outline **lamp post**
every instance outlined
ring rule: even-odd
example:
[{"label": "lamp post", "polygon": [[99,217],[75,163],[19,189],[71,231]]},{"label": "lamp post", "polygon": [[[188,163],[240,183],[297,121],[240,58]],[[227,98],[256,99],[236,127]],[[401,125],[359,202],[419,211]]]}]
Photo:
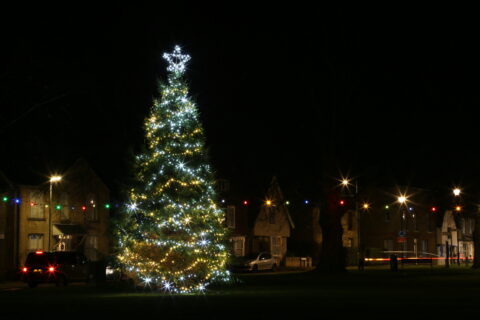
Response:
[{"label": "lamp post", "polygon": [[50,182],[49,195],[49,215],[48,236],[49,234],[48,243],[48,251],[51,251],[51,247],[52,229],[52,198],[53,184],[58,182],[61,181],[62,177],[60,176],[54,175],[56,176],[51,176],[49,182]]},{"label": "lamp post", "polygon": [[[357,249],[358,266],[359,270],[363,270],[364,260],[361,244],[360,225],[360,216],[358,210],[358,182],[356,178],[355,181],[355,191],[354,196],[355,210],[355,214],[357,222],[357,243],[358,251]],[[351,184],[349,179],[345,178],[344,177],[341,181],[342,188],[347,188]]]},{"label": "lamp post", "polygon": [[[462,209],[462,207],[460,203],[460,199],[461,189],[457,187],[453,189],[454,199],[455,197],[455,201],[454,207],[455,205],[455,211],[459,214]],[[457,264],[460,265],[460,249],[458,237],[458,230],[457,232]],[[449,253],[448,258],[452,257],[454,253],[452,251],[454,250],[449,250],[449,249],[453,249],[453,236],[452,238],[452,243],[450,244],[450,248],[449,248],[447,244],[447,250]]]},{"label": "lamp post", "polygon": [[401,195],[399,196],[398,196],[397,200],[400,204],[401,208],[401,215],[402,213],[401,219],[402,223],[401,227],[401,231],[405,239],[402,239],[403,243],[403,258],[405,258],[407,242],[406,241],[406,216],[405,207],[407,202],[407,198],[405,195]]}]

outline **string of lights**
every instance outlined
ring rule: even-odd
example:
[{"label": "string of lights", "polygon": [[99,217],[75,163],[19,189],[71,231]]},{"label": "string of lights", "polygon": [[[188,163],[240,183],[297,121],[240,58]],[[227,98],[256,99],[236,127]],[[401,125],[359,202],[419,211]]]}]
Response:
[{"label": "string of lights", "polygon": [[[250,200],[228,201],[225,199],[221,199],[217,205],[219,207],[230,205],[238,205],[249,206],[253,204]],[[381,205],[375,206],[367,202],[361,203],[361,209],[367,210],[380,209],[390,209],[392,204]],[[53,207],[59,210],[63,207],[69,207],[73,210],[80,209],[84,211],[90,206],[95,207],[95,204],[81,205],[75,205],[71,206],[63,204],[57,204]],[[15,205],[24,202],[18,197],[10,197],[5,195],[0,198],[2,202]],[[102,206],[107,209],[114,207],[117,208],[129,208],[132,204],[118,203],[113,204],[106,203]],[[299,200],[297,203],[287,200],[282,203],[288,206],[293,205],[296,203],[302,205],[312,205],[311,200]],[[263,200],[262,204],[267,206],[276,205],[278,204],[271,200]],[[438,206],[432,205],[429,210],[436,213],[439,209]],[[338,205],[343,206],[347,204],[347,200],[341,199]],[[452,208],[456,211],[461,211],[462,207],[457,205]],[[416,207],[408,206],[408,211],[414,211]],[[34,202],[30,202],[30,206],[42,205]],[[174,207],[179,204],[174,203],[168,204]],[[188,184],[182,182],[183,186],[187,186]],[[48,209],[48,204],[43,205]],[[167,187],[170,183],[166,183]],[[195,185],[199,183],[191,183]]]},{"label": "string of lights", "polygon": [[[73,210],[77,210],[78,209],[84,211],[89,207],[93,207],[93,208],[97,207],[97,204],[77,204],[73,205],[57,203],[53,207],[58,210],[60,210],[64,207],[67,207]],[[21,197],[10,197],[6,195],[2,195],[4,196],[1,196],[1,202],[8,204],[15,205],[19,205],[24,202]],[[46,208],[49,208],[49,204],[44,204],[30,201],[28,203],[30,207],[43,206]],[[109,209],[113,206],[109,203],[104,203],[102,208]],[[120,206],[117,203],[116,207]]]}]

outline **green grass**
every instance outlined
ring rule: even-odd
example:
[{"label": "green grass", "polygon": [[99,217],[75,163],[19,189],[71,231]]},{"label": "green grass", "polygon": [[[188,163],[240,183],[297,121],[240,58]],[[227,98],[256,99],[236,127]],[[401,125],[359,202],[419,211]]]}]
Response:
[{"label": "green grass", "polygon": [[35,289],[25,289],[13,291],[0,291],[0,313],[20,315],[41,313],[50,314],[51,310],[61,314],[89,314],[93,315],[108,314],[115,316],[134,317],[141,315],[156,315],[160,318],[210,318],[215,319],[244,318],[270,318],[289,314],[301,316],[336,314],[340,317],[365,315],[375,318],[405,318],[415,315],[436,316],[476,314],[480,312],[480,271],[457,267],[446,268],[415,267],[409,266],[397,273],[393,273],[383,268],[370,268],[363,272],[351,271],[344,274],[321,274],[314,272],[269,274],[263,273],[239,275],[237,283],[230,285],[212,287],[203,295],[170,295],[143,289],[134,290],[107,285],[101,287],[74,285],[68,287],[40,286]]}]

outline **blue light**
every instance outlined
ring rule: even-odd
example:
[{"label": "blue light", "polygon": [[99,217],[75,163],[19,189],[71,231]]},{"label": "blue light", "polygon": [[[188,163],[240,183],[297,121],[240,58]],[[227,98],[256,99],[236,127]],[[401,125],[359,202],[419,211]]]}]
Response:
[{"label": "blue light", "polygon": [[409,207],[409,211],[413,211],[413,208],[411,207]]},{"label": "blue light", "polygon": [[16,204],[19,204],[20,203],[20,199],[18,198],[16,198],[15,201]]},{"label": "blue light", "polygon": [[309,204],[309,200],[305,200],[304,202],[305,204]]}]

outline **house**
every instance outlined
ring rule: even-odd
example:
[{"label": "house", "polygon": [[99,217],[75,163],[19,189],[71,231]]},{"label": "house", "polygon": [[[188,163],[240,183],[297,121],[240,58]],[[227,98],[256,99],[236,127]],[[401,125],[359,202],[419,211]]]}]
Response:
[{"label": "house", "polygon": [[[464,261],[468,259],[472,260],[474,251],[473,242],[474,219],[465,214],[456,213],[452,210],[446,210],[443,216],[442,223],[437,229],[437,239],[436,243],[437,249],[437,255],[440,257],[447,257],[447,249],[448,251],[448,257],[457,262]],[[446,260],[444,259],[439,259],[438,264],[445,264]]]},{"label": "house", "polygon": [[11,277],[24,262],[29,252],[40,250],[65,251],[81,251],[92,261],[102,260],[109,252],[110,245],[107,233],[110,207],[109,200],[109,190],[84,159],[80,159],[73,164],[62,176],[61,180],[57,182],[48,181],[42,184],[1,184],[2,203],[0,209],[0,231],[4,238],[0,240],[1,255],[0,259],[8,261],[3,271]]},{"label": "house", "polygon": [[[361,254],[366,258],[377,259],[388,258],[393,252],[400,256],[419,257],[428,257],[437,256],[439,249],[439,243],[437,237],[441,216],[440,210],[432,211],[432,207],[435,203],[432,195],[429,191],[417,188],[410,188],[411,195],[404,204],[399,203],[396,195],[396,190],[380,189],[372,189],[366,190],[357,198],[343,193],[339,206],[345,206],[344,214],[340,218],[343,232],[342,237],[343,246],[346,250],[346,261],[348,265],[356,265]],[[298,222],[292,240],[296,251],[301,251],[301,247],[308,248],[308,252],[302,252],[302,254],[312,256],[315,265],[318,259],[322,243],[322,229],[319,224],[320,206],[313,201],[295,214],[295,218]],[[467,250],[471,250],[470,244],[466,241],[471,238],[471,224],[467,221],[466,228],[467,232],[462,243],[453,241],[448,242],[455,247],[460,246],[468,246]],[[450,230],[451,236],[455,239],[457,228],[442,227]]]},{"label": "house", "polygon": [[266,194],[265,203],[259,207],[259,212],[255,219],[253,230],[253,237],[252,250],[256,252],[263,251],[269,251],[279,261],[283,261],[287,251],[287,241],[290,236],[291,229],[295,228],[286,203],[276,177],[273,178]]},{"label": "house", "polygon": [[436,252],[436,230],[439,212],[431,209],[435,202],[428,190],[416,188],[409,188],[410,195],[405,203],[400,203],[393,190],[371,190],[369,197],[364,201],[370,201],[368,209],[363,209],[361,205],[359,210],[360,218],[360,229],[361,243],[365,249],[365,257],[370,258],[387,258],[393,253],[403,257],[419,257],[432,258]]},{"label": "house", "polygon": [[273,177],[267,190],[262,194],[257,196],[250,194],[249,196],[231,191],[229,184],[226,180],[218,180],[218,187],[221,197],[221,203],[224,207],[226,211],[226,224],[230,231],[230,239],[232,246],[232,254],[236,256],[244,256],[253,252],[268,251],[275,257],[280,265],[284,261],[287,250],[287,243],[294,225],[280,187],[277,178]]}]

